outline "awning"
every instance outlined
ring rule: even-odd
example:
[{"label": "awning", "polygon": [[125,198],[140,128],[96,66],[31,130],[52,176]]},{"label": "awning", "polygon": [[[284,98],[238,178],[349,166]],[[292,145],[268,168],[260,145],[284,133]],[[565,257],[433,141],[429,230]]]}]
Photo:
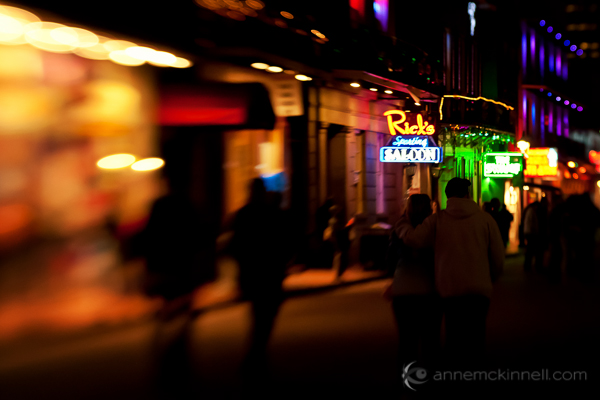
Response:
[{"label": "awning", "polygon": [[164,126],[225,126],[249,129],[274,129],[275,117],[267,89],[260,83],[238,84],[214,83],[193,86],[183,85],[167,86],[160,91],[159,123]]}]

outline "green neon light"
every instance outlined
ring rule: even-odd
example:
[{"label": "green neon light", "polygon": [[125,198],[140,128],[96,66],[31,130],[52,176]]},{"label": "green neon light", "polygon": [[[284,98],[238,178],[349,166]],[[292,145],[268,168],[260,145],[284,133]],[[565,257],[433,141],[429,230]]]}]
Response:
[{"label": "green neon light", "polygon": [[[511,178],[519,174],[522,170],[522,162],[523,154],[516,152],[500,152],[496,153],[486,153],[483,158],[484,160],[484,177],[495,178]],[[494,162],[490,162],[492,158]]]}]

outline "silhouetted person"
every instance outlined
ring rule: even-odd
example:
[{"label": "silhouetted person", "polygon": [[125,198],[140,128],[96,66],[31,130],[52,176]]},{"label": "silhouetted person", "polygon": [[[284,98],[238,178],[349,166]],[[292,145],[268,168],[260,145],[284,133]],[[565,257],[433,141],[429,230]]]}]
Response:
[{"label": "silhouetted person", "polygon": [[260,378],[267,368],[267,346],[279,308],[283,299],[282,282],[285,276],[286,263],[289,259],[289,243],[287,229],[281,210],[267,200],[267,193],[262,179],[258,178],[252,181],[249,201],[236,215],[233,228],[234,232],[231,245],[232,254],[239,263],[239,283],[243,298],[249,300],[251,304],[252,322],[250,347],[242,366],[242,372],[247,379]]},{"label": "silhouetted person", "polygon": [[470,181],[460,178],[453,178],[448,183],[445,190],[448,200],[446,209],[430,216],[420,225],[414,228],[405,217],[397,227],[398,235],[407,245],[418,248],[434,247],[435,277],[436,289],[441,297],[445,321],[446,351],[452,366],[472,366],[483,360],[485,345],[486,320],[493,288],[492,284],[502,271],[504,259],[504,248],[497,224],[489,214],[485,212],[470,198],[469,191]]},{"label": "silhouetted person", "polygon": [[339,280],[343,274],[347,269],[349,265],[349,253],[351,244],[350,235],[351,226],[348,225],[345,218],[345,209],[341,206],[331,220],[333,237],[335,244],[335,249],[339,254],[339,267],[336,272],[336,278]]},{"label": "silhouetted person", "polygon": [[[316,255],[314,261],[316,267],[328,269],[332,267],[333,260],[335,252],[335,237],[331,235],[333,228],[330,224],[333,217],[337,209],[333,198],[329,198],[316,210],[316,232],[315,232],[317,248],[315,253]],[[330,233],[325,239],[326,231]]]},{"label": "silhouetted person", "polygon": [[535,258],[535,268],[537,272],[544,272],[544,255],[547,247],[548,233],[548,201],[544,196],[541,201],[537,201],[527,206],[524,212],[524,235],[526,242],[526,248],[524,270],[529,272],[532,268],[533,261]]},{"label": "silhouetted person", "polygon": [[597,230],[600,226],[600,212],[592,202],[588,193],[579,195],[573,195],[568,198],[566,202],[566,212],[564,218],[564,235],[566,239],[567,259],[566,269],[569,274],[587,280],[593,279],[595,272],[594,254],[596,235]]},{"label": "silhouetted person", "polygon": [[[418,361],[421,366],[433,367],[439,352],[442,317],[442,312],[440,299],[435,288],[434,271],[434,255],[433,248],[414,249],[406,245],[402,240],[398,239],[398,260],[392,283],[386,291],[386,297],[391,297],[393,311],[397,324],[399,336],[399,364],[401,368],[414,361]],[[432,212],[431,202],[429,196],[425,194],[415,194],[409,197],[405,214],[412,227],[420,225]]]},{"label": "silhouetted person", "polygon": [[510,228],[511,224],[514,219],[513,215],[507,209],[504,203],[499,204],[499,210],[495,215],[495,219],[497,223],[500,230],[501,236],[504,244],[507,246],[509,242],[509,236]]},{"label": "silhouetted person", "polygon": [[548,221],[548,236],[549,250],[548,277],[550,281],[559,282],[562,274],[562,268],[566,254],[565,219],[567,211],[567,205],[560,195],[555,195],[552,200],[553,207],[549,214]]},{"label": "silhouetted person", "polygon": [[169,193],[155,201],[152,207],[147,225],[142,234],[143,254],[146,260],[148,278],[145,287],[147,295],[162,298],[164,305],[158,315],[158,323],[153,342],[153,348],[157,365],[157,375],[153,381],[157,386],[158,398],[170,398],[190,391],[192,387],[192,371],[189,355],[190,332],[192,319],[191,310],[194,289],[201,284],[207,268],[206,255],[203,251],[209,239],[204,231],[205,224],[200,215],[188,197],[183,182],[172,178],[169,182]]}]

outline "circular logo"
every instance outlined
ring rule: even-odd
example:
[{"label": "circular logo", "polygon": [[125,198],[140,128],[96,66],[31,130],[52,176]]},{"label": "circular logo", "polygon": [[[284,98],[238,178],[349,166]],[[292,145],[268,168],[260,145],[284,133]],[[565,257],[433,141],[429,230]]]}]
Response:
[{"label": "circular logo", "polygon": [[416,392],[416,389],[412,385],[420,385],[427,382],[427,371],[423,368],[418,367],[413,365],[417,361],[415,361],[403,367],[402,378],[404,385]]}]

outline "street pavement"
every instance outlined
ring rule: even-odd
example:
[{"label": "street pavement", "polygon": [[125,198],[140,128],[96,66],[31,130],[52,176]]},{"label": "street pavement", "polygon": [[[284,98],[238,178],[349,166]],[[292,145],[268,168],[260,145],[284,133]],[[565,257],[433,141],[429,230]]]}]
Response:
[{"label": "street pavement", "polygon": [[[261,379],[250,384],[241,378],[239,368],[246,348],[249,323],[249,307],[248,303],[232,302],[222,307],[206,308],[189,320],[177,320],[159,325],[153,318],[141,319],[109,329],[88,330],[83,334],[61,340],[37,335],[6,341],[0,347],[0,399],[43,399],[242,398],[378,398],[382,396],[396,398],[420,397],[430,393],[420,387],[414,393],[402,385],[395,362],[397,329],[389,306],[382,294],[390,279],[379,279],[291,297],[282,305],[269,348],[269,370],[264,372]],[[487,370],[514,371],[560,371],[563,382],[537,381],[523,382],[502,378],[486,383],[484,395],[473,390],[481,388],[472,382],[450,387],[460,399],[472,392],[479,398],[535,397],[560,398],[597,398],[600,320],[600,283],[593,281],[583,282],[566,277],[558,284],[548,282],[543,275],[521,271],[522,257],[508,258],[504,274],[496,285],[488,320]],[[587,374],[585,381],[577,381],[573,374],[579,370]]]}]

